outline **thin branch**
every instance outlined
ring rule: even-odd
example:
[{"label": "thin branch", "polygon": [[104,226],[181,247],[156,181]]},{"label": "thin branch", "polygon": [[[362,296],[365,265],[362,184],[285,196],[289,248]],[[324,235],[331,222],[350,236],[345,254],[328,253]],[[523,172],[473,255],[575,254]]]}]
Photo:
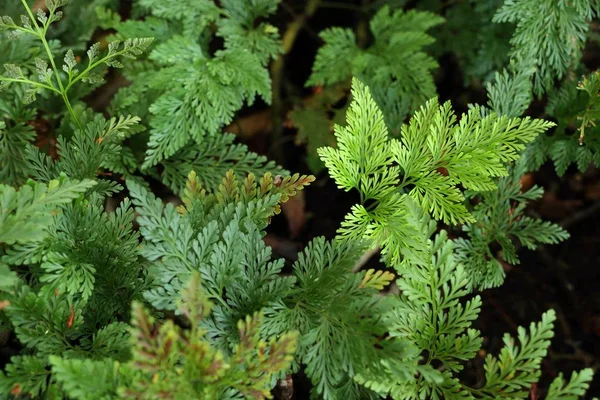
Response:
[{"label": "thin branch", "polygon": [[28,80],[26,79],[22,79],[8,78],[0,76],[0,81],[3,81],[13,83],[20,83],[27,84],[41,88],[50,90],[59,94],[61,94],[61,92],[52,86],[37,82]]},{"label": "thin branch", "polygon": [[378,254],[380,250],[379,246],[377,246],[366,251],[357,261],[354,265],[351,271],[355,273],[361,270],[364,266],[374,255]]},{"label": "thin branch", "polygon": [[[272,106],[273,123],[272,142],[278,142],[281,136],[283,121],[282,112],[283,114],[283,106],[281,96],[281,92],[283,76],[283,71],[285,64],[285,56],[290,52],[299,33],[306,23],[309,18],[316,12],[320,5],[321,0],[308,0],[304,12],[293,20],[288,26],[282,37],[283,48],[283,52],[271,66],[272,91],[273,95]],[[282,154],[281,156],[278,146],[275,150],[274,158],[278,163],[282,164]]]},{"label": "thin branch", "polygon": [[595,203],[589,207],[580,211],[569,217],[561,221],[559,225],[566,229],[571,226],[582,221],[587,219],[596,213],[600,211],[600,201]]}]

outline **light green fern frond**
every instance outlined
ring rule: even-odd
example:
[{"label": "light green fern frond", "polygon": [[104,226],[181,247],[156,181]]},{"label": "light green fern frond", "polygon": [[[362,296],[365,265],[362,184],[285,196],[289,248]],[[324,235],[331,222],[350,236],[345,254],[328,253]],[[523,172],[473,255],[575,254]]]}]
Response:
[{"label": "light green fern frond", "polygon": [[339,187],[346,190],[357,189],[361,196],[361,204],[355,205],[340,231],[343,236],[360,237],[379,243],[393,236],[395,244],[408,243],[406,237],[412,236],[404,229],[402,222],[407,210],[403,190],[436,219],[455,224],[475,221],[464,204],[464,196],[458,186],[475,191],[490,191],[496,187],[493,178],[507,175],[506,163],[516,160],[526,144],[554,124],[540,120],[510,118],[494,114],[486,115],[476,106],[457,123],[449,103],[440,106],[435,99],[430,101],[415,114],[408,125],[403,127],[401,140],[389,139],[383,117],[366,86],[356,79],[353,83],[353,100],[347,114],[348,127],[335,126],[338,148],[320,148],[319,154]]},{"label": "light green fern frond", "polygon": [[565,380],[562,374],[555,378],[549,388],[546,400],[577,400],[586,394],[594,374],[592,369],[587,368],[578,372],[574,372],[568,381]]},{"label": "light green fern frond", "polygon": [[[459,238],[455,240],[455,247],[457,259],[462,263],[469,272],[470,282],[468,286],[472,289],[483,289],[500,286],[504,280],[504,269],[498,259],[513,265],[519,264],[519,258],[517,254],[516,242],[530,249],[536,249],[539,244],[555,244],[567,239],[569,235],[563,228],[556,224],[527,216],[525,210],[528,202],[538,199],[543,195],[543,189],[535,186],[526,191],[522,190],[520,180],[525,171],[526,159],[520,159],[510,172],[509,176],[500,178],[497,183],[498,189],[488,192],[483,192],[477,196],[479,201],[472,212],[477,222],[464,225],[463,230],[468,233],[468,238]],[[498,254],[493,254],[490,248],[495,243],[499,244],[502,251]]]},{"label": "light green fern frond", "polygon": [[523,326],[518,328],[518,343],[508,333],[503,337],[504,345],[498,358],[488,354],[485,364],[485,385],[478,389],[469,389],[476,399],[505,399],[526,398],[533,383],[537,382],[541,373],[539,368],[542,358],[546,356],[553,333],[554,322],[556,318],[554,311],[550,310],[542,315],[541,322],[531,324],[528,332]]},{"label": "light green fern frond", "polygon": [[409,125],[403,128],[401,140],[392,144],[396,160],[404,176],[401,186],[415,185],[409,194],[436,218],[448,223],[460,223],[474,220],[463,204],[464,196],[456,186],[459,182],[464,188],[476,191],[489,191],[496,187],[493,178],[508,175],[505,164],[518,158],[525,145],[552,126],[554,123],[526,118],[510,118],[493,114],[482,116],[483,112],[479,107],[474,107],[457,122],[448,102],[440,106],[436,100],[431,100],[414,115]]}]

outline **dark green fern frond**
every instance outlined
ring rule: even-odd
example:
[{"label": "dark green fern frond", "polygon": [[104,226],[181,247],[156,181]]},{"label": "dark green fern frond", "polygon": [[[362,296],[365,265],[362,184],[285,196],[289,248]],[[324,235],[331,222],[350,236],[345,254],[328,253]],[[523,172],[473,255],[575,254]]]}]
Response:
[{"label": "dark green fern frond", "polygon": [[357,77],[370,86],[376,101],[383,112],[387,123],[393,131],[399,128],[406,116],[435,94],[432,72],[437,66],[437,62],[422,49],[435,40],[426,32],[431,28],[442,23],[443,19],[432,13],[411,10],[406,12],[399,10],[393,11],[384,5],[370,21],[370,29],[374,38],[374,44],[365,50],[358,47],[354,33],[350,29],[330,28],[320,34],[325,43],[319,50],[313,66],[313,72],[306,85],[329,85],[349,80],[353,77]]}]

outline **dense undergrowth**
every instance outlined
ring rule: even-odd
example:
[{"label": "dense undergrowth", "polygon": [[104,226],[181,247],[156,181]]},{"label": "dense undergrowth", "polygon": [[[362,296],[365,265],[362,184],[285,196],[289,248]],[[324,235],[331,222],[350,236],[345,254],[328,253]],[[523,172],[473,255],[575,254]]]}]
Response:
[{"label": "dense undergrowth", "polygon": [[[531,173],[551,164],[559,176],[600,166],[600,74],[585,62],[585,47],[597,45],[598,0],[320,1],[218,0],[5,0],[0,6],[0,182],[0,345],[6,358],[0,374],[0,398],[95,399],[171,399],[303,398],[307,386],[312,397],[330,399],[573,399],[587,396],[595,366],[544,376],[542,365],[554,334],[558,313],[549,308],[530,323],[502,336],[502,346],[490,353],[485,337],[502,334],[476,328],[487,290],[503,286],[507,272],[520,263],[520,251],[570,240],[564,227],[528,212],[528,205],[544,196],[544,188],[526,183]],[[266,230],[287,216],[293,237],[304,225],[303,190],[329,182],[353,196],[334,237],[312,237],[292,261],[274,255]],[[303,55],[311,70],[300,85],[289,76],[292,48],[303,29],[319,41],[317,52]],[[463,75],[446,100],[436,75],[449,57]],[[340,16],[341,26],[328,24],[317,36],[308,22],[322,10]],[[256,142],[271,143],[270,157],[261,154]],[[281,143],[294,138],[293,151]]]}]

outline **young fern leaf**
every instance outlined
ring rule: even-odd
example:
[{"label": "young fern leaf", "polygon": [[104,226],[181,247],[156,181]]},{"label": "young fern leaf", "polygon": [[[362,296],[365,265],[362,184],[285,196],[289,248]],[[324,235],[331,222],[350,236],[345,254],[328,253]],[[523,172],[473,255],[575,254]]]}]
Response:
[{"label": "young fern leaf", "polygon": [[505,164],[518,158],[525,145],[554,125],[554,123],[527,118],[510,118],[493,114],[482,116],[483,112],[479,107],[475,107],[462,117],[458,125],[448,102],[440,106],[435,99],[430,101],[418,111],[407,126],[402,128],[402,139],[392,143],[395,158],[404,176],[401,186],[414,185],[410,195],[437,219],[454,224],[475,221],[463,204],[464,194],[455,186],[459,184],[466,189],[483,192],[495,189],[496,186],[492,178],[508,175]]},{"label": "young fern leaf", "polygon": [[546,397],[547,400],[577,400],[586,394],[592,380],[594,374],[592,369],[587,368],[578,372],[574,372],[568,381],[565,380],[562,374],[553,380],[548,390],[548,393]]},{"label": "young fern leaf", "polygon": [[550,341],[553,336],[553,329],[556,316],[552,309],[542,315],[541,321],[530,325],[529,332],[523,327],[518,328],[518,338],[519,344],[515,343],[515,339],[508,334],[503,337],[504,345],[498,358],[488,355],[485,362],[485,376],[486,382],[484,386],[478,389],[469,389],[476,399],[503,399],[526,398],[533,383],[537,382],[541,373],[539,368],[542,358],[546,356]]},{"label": "young fern leaf", "polygon": [[482,109],[474,108],[457,123],[449,103],[440,106],[435,99],[430,101],[416,113],[408,125],[403,127],[401,140],[389,139],[382,114],[365,85],[356,79],[353,82],[353,99],[347,114],[347,127],[334,126],[339,148],[320,148],[318,152],[338,186],[345,190],[357,189],[361,196],[361,204],[354,206],[338,232],[341,237],[348,239],[365,239],[374,244],[380,244],[393,263],[399,261],[401,248],[407,254],[412,250],[423,251],[423,243],[413,240],[414,235],[407,221],[411,213],[411,206],[402,190],[408,190],[408,196],[438,220],[454,224],[475,221],[464,204],[464,195],[457,186],[477,191],[490,191],[496,187],[492,178],[507,175],[505,163],[516,160],[526,144],[553,124],[540,120],[500,117],[494,114],[482,117]]},{"label": "young fern leaf", "polygon": [[263,318],[259,313],[239,321],[237,325],[237,336],[239,340],[230,355],[216,348],[202,327],[203,320],[209,316],[212,306],[207,297],[202,294],[203,289],[200,284],[199,276],[196,272],[191,278],[179,304],[180,312],[190,318],[190,329],[182,330],[170,320],[159,326],[155,325],[154,320],[140,304],[134,304],[134,327],[132,336],[134,349],[133,360],[121,368],[125,384],[118,392],[126,398],[136,398],[151,399],[163,393],[176,393],[183,399],[201,398],[240,397],[263,399],[270,398],[271,381],[274,375],[288,369],[293,359],[297,338],[294,332],[284,334],[267,342],[262,340],[259,333]]},{"label": "young fern leaf", "polygon": [[[392,164],[394,155],[392,151],[383,115],[372,98],[367,87],[355,78],[352,90],[353,99],[347,113],[348,126],[344,127],[335,124],[334,130],[338,144],[337,148],[325,147],[318,149],[318,153],[338,187],[348,191],[354,188],[360,192],[361,204],[353,206],[351,212],[346,218],[338,232],[342,238],[349,240],[368,240],[374,245],[382,241],[384,248],[397,255],[397,249],[410,247],[401,245],[408,241],[407,233],[397,228],[404,225],[406,211],[403,196],[398,190],[400,169]],[[374,206],[367,209],[364,204],[369,201],[374,202]]]}]

